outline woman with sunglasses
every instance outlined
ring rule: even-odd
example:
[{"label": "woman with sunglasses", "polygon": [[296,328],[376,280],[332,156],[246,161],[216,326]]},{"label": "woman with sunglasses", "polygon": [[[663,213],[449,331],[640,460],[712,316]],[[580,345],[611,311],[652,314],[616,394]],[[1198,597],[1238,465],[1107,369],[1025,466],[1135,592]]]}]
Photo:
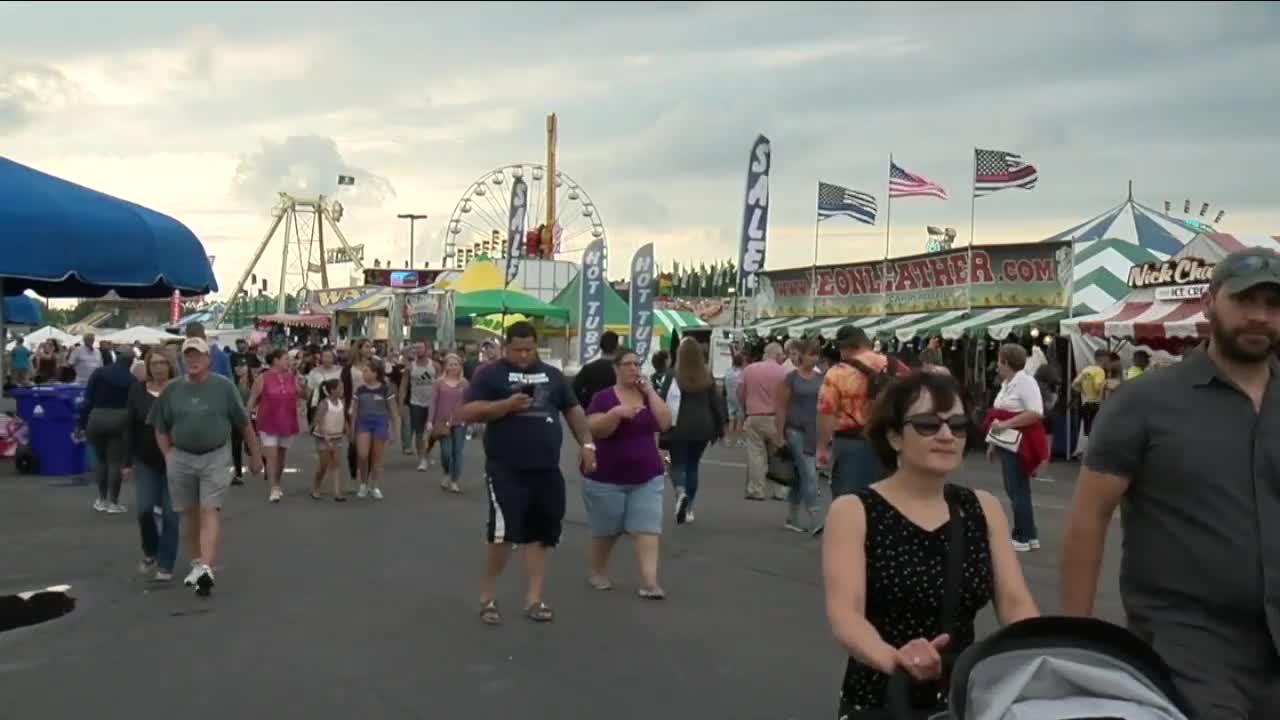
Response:
[{"label": "woman with sunglasses", "polygon": [[[1008,521],[998,501],[989,493],[948,484],[946,479],[960,467],[967,434],[973,430],[958,384],[949,376],[916,371],[902,376],[885,389],[876,401],[865,437],[891,475],[865,489],[836,499],[828,511],[823,542],[823,566],[827,613],[834,637],[849,654],[841,695],[839,719],[883,717],[888,677],[903,669],[918,683],[938,681],[943,673],[942,653],[957,654],[974,642],[974,617],[993,600],[999,621],[1005,625],[1039,614],[1009,540]],[[953,589],[959,599],[954,625],[941,627],[952,521],[963,523],[963,585]],[[918,707],[933,708],[939,704],[938,687],[918,686],[912,696]]]}]

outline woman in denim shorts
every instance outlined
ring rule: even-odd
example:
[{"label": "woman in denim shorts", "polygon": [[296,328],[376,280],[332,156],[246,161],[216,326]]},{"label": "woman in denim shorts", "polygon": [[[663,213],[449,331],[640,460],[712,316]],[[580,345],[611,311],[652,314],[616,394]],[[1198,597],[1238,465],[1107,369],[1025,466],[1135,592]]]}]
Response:
[{"label": "woman in denim shorts", "polygon": [[597,446],[597,468],[584,482],[583,493],[592,535],[590,585],[599,591],[613,588],[608,573],[609,556],[619,537],[625,532],[634,539],[641,573],[640,598],[661,599],[666,596],[657,582],[659,539],[662,530],[664,466],[656,444],[656,434],[671,427],[671,414],[665,403],[643,377],[638,356],[631,350],[620,348],[614,358],[616,385],[596,393],[587,409],[589,425]]}]

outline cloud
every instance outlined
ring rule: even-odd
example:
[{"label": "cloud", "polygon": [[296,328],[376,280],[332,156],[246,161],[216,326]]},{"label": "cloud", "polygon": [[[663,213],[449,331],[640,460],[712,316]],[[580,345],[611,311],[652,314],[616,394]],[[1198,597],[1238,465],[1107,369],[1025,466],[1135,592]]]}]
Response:
[{"label": "cloud", "polygon": [[[592,193],[620,268],[631,248],[652,240],[663,258],[693,261],[730,257],[737,247],[748,148],[759,132],[774,141],[769,265],[803,265],[812,261],[814,182],[820,178],[883,194],[887,155],[949,188],[953,198],[893,204],[893,248],[917,251],[924,225],[968,226],[974,145],[1018,151],[1041,168],[1041,185],[1032,193],[1000,194],[978,204],[978,242],[1041,238],[1120,202],[1131,178],[1141,199],[1155,206],[1165,197],[1203,197],[1229,209],[1225,230],[1273,233],[1280,222],[1267,178],[1280,163],[1280,136],[1273,131],[1280,91],[1264,69],[1280,66],[1280,15],[1269,3],[1172,4],[1154,14],[1143,4],[759,3],[604,4],[585,13],[579,3],[436,5],[397,3],[338,4],[300,15],[288,2],[196,7],[78,6],[76,24],[45,2],[0,12],[0,57],[21,58],[23,73],[0,60],[0,129],[6,153],[189,218],[218,248],[220,269],[248,260],[276,192],[333,193],[339,173],[359,178],[338,194],[350,208],[342,230],[376,257],[407,256],[407,230],[395,212],[429,213],[417,226],[417,258],[437,262],[451,208],[473,180],[492,168],[544,158],[544,115],[560,116],[559,166]],[[827,262],[883,253],[884,229],[822,227],[821,258]]]},{"label": "cloud", "polygon": [[[232,181],[232,196],[246,204],[261,206],[280,191],[305,196],[335,195],[348,204],[379,205],[396,196],[393,185],[388,179],[346,162],[332,138],[313,135],[289,137],[279,142],[264,141],[260,149],[241,158]],[[340,175],[353,176],[356,185],[339,188],[337,181]]]},{"label": "cloud", "polygon": [[24,128],[42,114],[64,110],[81,101],[83,94],[80,88],[56,69],[36,64],[17,64],[7,65],[0,63],[0,134],[15,132]]}]

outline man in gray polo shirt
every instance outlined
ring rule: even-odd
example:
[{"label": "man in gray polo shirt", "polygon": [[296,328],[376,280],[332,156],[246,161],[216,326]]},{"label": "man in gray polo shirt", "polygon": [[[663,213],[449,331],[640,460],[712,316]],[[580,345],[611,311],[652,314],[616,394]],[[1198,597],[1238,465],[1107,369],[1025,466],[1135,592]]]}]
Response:
[{"label": "man in gray polo shirt", "polygon": [[1280,717],[1274,694],[1280,683],[1280,364],[1280,254],[1255,248],[1231,254],[1216,266],[1203,301],[1212,336],[1207,350],[1191,352],[1176,366],[1151,370],[1128,382],[1102,405],[1075,492],[1074,503],[1062,544],[1062,608],[1066,614],[1091,615],[1108,525],[1117,505],[1122,502],[1123,541],[1120,587],[1129,626],[1166,660],[1196,719],[1231,720]]},{"label": "man in gray polo shirt", "polygon": [[183,582],[195,588],[198,595],[207,596],[214,585],[213,566],[220,537],[220,510],[231,479],[228,470],[232,461],[229,441],[233,432],[241,433],[249,455],[251,474],[258,474],[262,468],[262,454],[253,427],[237,390],[230,380],[211,372],[209,348],[203,337],[188,337],[181,346],[186,375],[169,383],[153,404],[147,423],[155,429],[157,444],[164,455],[170,493],[174,510],[184,514],[182,524],[186,530],[192,570]]}]

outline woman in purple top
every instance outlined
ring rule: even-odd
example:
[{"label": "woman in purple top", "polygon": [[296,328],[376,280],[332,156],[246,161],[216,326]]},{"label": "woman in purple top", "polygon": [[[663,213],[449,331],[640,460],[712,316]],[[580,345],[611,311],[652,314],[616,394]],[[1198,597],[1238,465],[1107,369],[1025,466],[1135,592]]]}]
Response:
[{"label": "woman in purple top", "polygon": [[464,377],[461,359],[456,353],[448,353],[443,362],[443,377],[433,384],[431,437],[440,443],[443,476],[440,487],[448,492],[461,493],[459,484],[463,463],[463,455],[466,439],[466,426],[461,417],[460,413],[468,383]]},{"label": "woman in purple top", "polygon": [[640,597],[659,600],[665,596],[657,581],[659,538],[662,528],[664,467],[657,445],[657,434],[671,426],[671,411],[642,375],[640,359],[630,349],[620,348],[614,359],[616,384],[595,394],[587,410],[590,429],[596,444],[597,468],[584,482],[583,492],[592,538],[590,586],[599,590],[612,589],[608,574],[608,561],[616,540],[625,532],[634,538],[641,575]]}]

